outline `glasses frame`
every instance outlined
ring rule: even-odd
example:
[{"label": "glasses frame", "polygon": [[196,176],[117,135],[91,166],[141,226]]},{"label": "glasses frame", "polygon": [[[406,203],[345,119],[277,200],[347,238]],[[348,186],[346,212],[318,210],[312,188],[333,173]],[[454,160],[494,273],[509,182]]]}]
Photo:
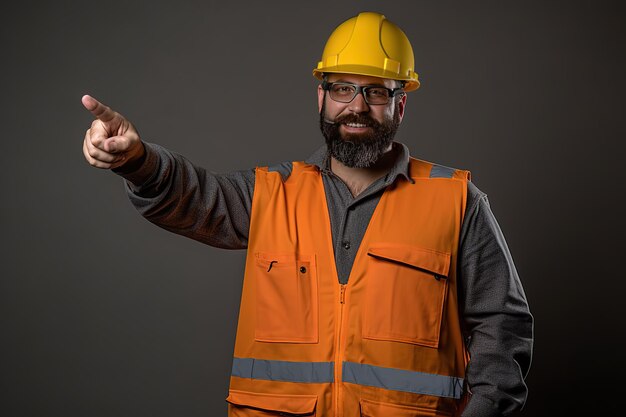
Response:
[{"label": "glasses frame", "polygon": [[[393,89],[378,85],[363,85],[363,86],[347,82],[328,82],[324,79],[322,82],[322,89],[329,92],[329,96],[332,100],[337,102],[346,104],[352,102],[356,97],[360,93],[363,97],[365,101],[368,105],[386,105],[393,100],[395,96],[404,94],[403,87],[393,88]],[[339,101],[332,97],[330,90],[333,85],[342,85],[351,86],[355,88],[355,92],[352,98],[348,101]],[[381,88],[387,90],[389,93],[388,101],[385,103],[369,103],[367,95],[367,89],[371,88]]]}]

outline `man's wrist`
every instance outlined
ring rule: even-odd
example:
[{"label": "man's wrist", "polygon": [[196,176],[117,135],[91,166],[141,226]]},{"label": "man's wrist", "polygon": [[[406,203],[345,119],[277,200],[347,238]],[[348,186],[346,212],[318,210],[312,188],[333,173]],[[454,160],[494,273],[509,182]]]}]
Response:
[{"label": "man's wrist", "polygon": [[132,173],[138,170],[142,166],[146,159],[147,153],[146,149],[143,142],[140,142],[140,153],[136,156],[118,167],[111,170],[120,175],[127,175]]},{"label": "man's wrist", "polygon": [[139,190],[155,176],[158,170],[159,162],[159,156],[156,150],[148,143],[142,142],[143,152],[136,158],[130,160],[121,166],[111,170],[116,174],[119,175],[129,182],[130,187],[135,191]]}]

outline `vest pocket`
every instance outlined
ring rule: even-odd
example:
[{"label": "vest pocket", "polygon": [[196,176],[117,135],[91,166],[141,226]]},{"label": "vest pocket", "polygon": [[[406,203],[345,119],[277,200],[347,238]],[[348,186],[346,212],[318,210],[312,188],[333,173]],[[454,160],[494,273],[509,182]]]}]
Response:
[{"label": "vest pocket", "polygon": [[318,298],[316,264],[314,255],[281,254],[265,252],[258,252],[256,256],[256,311],[255,340],[263,342],[310,343],[318,343]]},{"label": "vest pocket", "polygon": [[363,338],[410,343],[434,348],[438,348],[444,306],[447,295],[450,254],[438,252],[423,248],[393,243],[378,243],[368,247],[369,260],[367,278],[366,304],[364,309],[363,330]]},{"label": "vest pocket", "polygon": [[295,415],[298,416],[316,416],[317,395],[295,395],[273,394],[264,394],[234,390],[230,390],[229,395],[226,400],[229,404],[229,416],[236,417],[250,417]]},{"label": "vest pocket", "polygon": [[412,417],[435,416],[449,416],[450,414],[426,408],[378,402],[362,399],[360,401],[360,415],[363,417]]}]

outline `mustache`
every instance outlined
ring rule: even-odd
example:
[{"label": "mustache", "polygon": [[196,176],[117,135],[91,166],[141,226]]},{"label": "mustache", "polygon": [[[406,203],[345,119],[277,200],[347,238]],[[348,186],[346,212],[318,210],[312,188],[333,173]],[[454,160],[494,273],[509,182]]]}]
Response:
[{"label": "mustache", "polygon": [[333,125],[341,124],[354,123],[362,124],[368,127],[376,127],[380,125],[376,120],[366,115],[358,114],[360,115],[353,114],[349,114],[343,116],[337,117],[334,121],[329,119],[326,117],[323,119],[325,123]]}]

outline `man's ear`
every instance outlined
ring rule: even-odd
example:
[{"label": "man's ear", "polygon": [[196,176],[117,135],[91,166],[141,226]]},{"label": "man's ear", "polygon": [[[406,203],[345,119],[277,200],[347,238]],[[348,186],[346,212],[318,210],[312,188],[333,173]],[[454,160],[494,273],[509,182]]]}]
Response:
[{"label": "man's ear", "polygon": [[321,113],[325,96],[325,92],[320,84],[319,86],[318,84],[318,91],[317,89],[318,97],[318,113]]},{"label": "man's ear", "polygon": [[405,107],[407,99],[407,95],[405,92],[400,99],[398,103],[397,108],[398,113],[400,122],[402,121],[404,114]]}]

